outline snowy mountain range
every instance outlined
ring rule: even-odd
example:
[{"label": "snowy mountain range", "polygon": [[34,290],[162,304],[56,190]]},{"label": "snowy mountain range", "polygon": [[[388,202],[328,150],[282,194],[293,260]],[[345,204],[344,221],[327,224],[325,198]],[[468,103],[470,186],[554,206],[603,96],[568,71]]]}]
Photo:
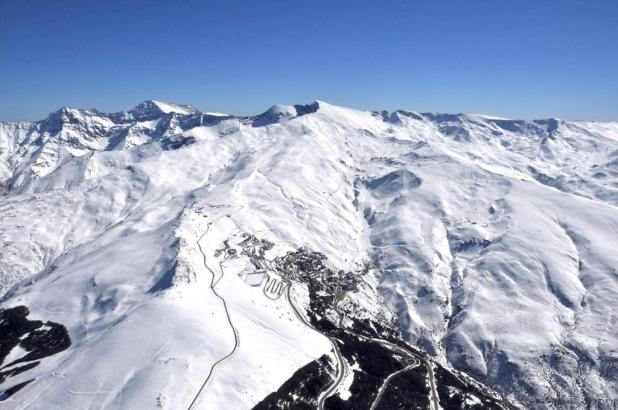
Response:
[{"label": "snowy mountain range", "polygon": [[62,108],[39,122],[0,122],[0,409],[134,408],[191,409],[333,409],[464,408],[615,409],[618,396],[618,124],[551,120],[522,121],[479,115],[360,111],[317,101],[309,105],[274,106],[259,116],[246,117],[202,112],[189,106],[146,101],[129,111],[109,114],[93,110]]}]

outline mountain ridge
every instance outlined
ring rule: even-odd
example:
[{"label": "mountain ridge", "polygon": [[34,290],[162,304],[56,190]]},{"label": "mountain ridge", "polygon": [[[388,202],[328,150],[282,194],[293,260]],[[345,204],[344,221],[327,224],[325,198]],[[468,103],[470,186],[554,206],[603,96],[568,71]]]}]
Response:
[{"label": "mountain ridge", "polygon": [[[212,115],[190,105],[165,102],[153,99],[149,99],[141,102],[130,109],[118,111],[108,112],[100,111],[95,108],[81,108],[73,106],[64,106],[51,112],[48,116],[57,113],[71,111],[90,112],[106,116],[119,116],[150,109],[161,114],[177,113],[182,115],[201,114]],[[466,117],[470,119],[476,117],[487,120],[504,121],[531,122],[540,122],[553,120],[565,122],[578,123],[589,123],[612,124],[618,121],[596,121],[582,119],[574,120],[568,120],[556,117],[546,117],[530,119],[526,120],[479,113],[469,113],[463,112],[451,113],[447,113],[435,111],[412,111],[405,109],[396,109],[392,111],[382,110],[363,110],[368,112],[393,114],[396,113],[405,113],[424,116],[429,118],[441,116],[460,117]],[[238,118],[251,118],[266,113],[274,107],[303,107],[325,105],[337,106],[323,100],[317,99],[310,103],[304,104],[294,104],[290,105],[282,104],[275,104],[261,114],[251,115],[220,114]],[[0,120],[1,123],[36,123],[44,120],[32,121],[24,120],[12,121]],[[155,108],[159,105],[167,109]]]},{"label": "mountain ridge", "polygon": [[[614,304],[618,294],[616,244],[618,192],[618,123],[573,122],[554,119],[526,121],[471,115],[353,110],[319,101],[306,105],[276,106],[256,116],[220,116],[161,102],[185,113],[164,112],[147,101],[134,114],[62,109],[37,123],[0,123],[0,241],[0,304],[3,311],[23,305],[35,319],[64,325],[73,343],[34,367],[8,377],[1,385],[0,406],[26,405],[40,393],[53,408],[63,403],[78,407],[93,405],[95,392],[105,407],[150,406],[176,408],[188,405],[245,408],[283,403],[314,406],[391,406],[398,402],[430,406],[487,406],[553,408],[586,407],[608,408],[616,397],[617,367]],[[372,370],[364,356],[371,350],[392,367]],[[401,393],[400,386],[418,382],[418,390]],[[106,362],[127,379],[108,376]],[[251,375],[239,377],[237,368],[251,369]],[[12,347],[11,358],[18,359],[21,351]],[[320,386],[312,398],[310,386]]]}]

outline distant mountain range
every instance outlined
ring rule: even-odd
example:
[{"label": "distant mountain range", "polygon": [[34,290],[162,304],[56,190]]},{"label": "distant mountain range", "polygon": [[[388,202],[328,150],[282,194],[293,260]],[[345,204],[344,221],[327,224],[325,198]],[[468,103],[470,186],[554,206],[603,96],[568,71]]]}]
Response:
[{"label": "distant mountain range", "polygon": [[554,119],[522,121],[480,115],[360,111],[317,101],[308,105],[274,106],[260,115],[245,117],[200,111],[189,106],[147,100],[128,112],[110,113],[64,107],[38,122],[0,122],[0,408],[325,409],[531,409],[615,409],[618,392],[618,123],[577,122]]}]

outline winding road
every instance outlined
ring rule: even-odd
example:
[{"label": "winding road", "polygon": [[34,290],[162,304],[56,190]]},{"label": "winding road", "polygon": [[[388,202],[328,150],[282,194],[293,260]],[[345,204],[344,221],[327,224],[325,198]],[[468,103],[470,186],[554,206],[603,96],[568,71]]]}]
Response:
[{"label": "winding road", "polygon": [[[431,363],[425,358],[410,350],[409,350],[385,340],[376,338],[368,337],[355,332],[351,332],[359,338],[376,342],[388,348],[393,351],[396,351],[400,354],[412,357],[419,361],[422,361],[428,372],[428,379],[430,387],[430,404],[432,410],[440,410],[438,393],[435,384],[435,377]],[[384,383],[381,389],[383,389],[386,385]],[[395,374],[393,374],[386,379],[387,380]],[[395,373],[402,372],[399,371]]]},{"label": "winding road", "polygon": [[439,399],[436,388],[435,383],[435,376],[433,372],[433,366],[429,362],[429,361],[423,358],[423,360],[428,370],[429,380],[431,392],[432,400],[430,400],[433,408],[433,410],[439,410],[440,408],[439,403]]},{"label": "winding road", "polygon": [[[397,375],[418,365],[422,361],[427,369],[431,394],[430,403],[432,410],[439,410],[439,400],[435,385],[435,378],[431,364],[427,359],[409,350],[385,340],[365,336],[351,332],[360,338],[377,342],[391,350],[414,358],[416,362],[388,376],[385,380],[371,406],[372,410],[378,405],[390,380]],[[217,278],[215,272],[207,265],[207,259],[200,242],[210,230],[211,221],[204,232],[197,240],[197,246],[203,257],[203,263],[205,267],[211,274],[211,281],[209,286],[214,295],[220,300],[223,305],[227,321],[234,335],[234,346],[228,353],[216,361],[211,367],[208,374],[187,409],[192,410],[197,402],[199,397],[212,377],[216,368],[235,353],[239,344],[238,332],[233,324],[225,299],[217,293],[216,286],[225,273],[221,270],[221,276]],[[317,400],[317,409],[324,410],[324,401],[333,394],[341,383],[345,374],[345,363],[336,341],[318,330],[309,323],[299,311],[293,302],[291,296],[291,282],[283,281],[277,290],[283,292],[295,315],[304,325],[328,338],[334,352],[336,361],[336,377],[327,389],[321,392]],[[270,281],[264,286],[267,287]]]},{"label": "winding road", "polygon": [[324,410],[324,401],[331,395],[332,395],[342,381],[345,374],[345,363],[341,355],[339,348],[337,344],[333,339],[329,338],[333,347],[337,362],[337,376],[329,388],[322,392],[318,398],[318,410]]},{"label": "winding road", "polygon": [[416,367],[421,363],[417,361],[416,363],[407,366],[403,368],[398,371],[393,373],[386,378],[383,383],[378,392],[378,394],[374,400],[369,410],[374,410],[379,403],[391,379],[397,375],[415,367]]},{"label": "winding road", "polygon": [[[218,360],[212,365],[208,374],[197,393],[188,407],[187,410],[191,410],[193,408],[202,392],[214,373],[216,367],[234,354],[239,344],[238,335],[237,331],[232,322],[225,299],[216,292],[215,285],[219,281],[215,282],[215,274],[209,267],[206,260],[206,256],[201,246],[200,241],[208,232],[212,222],[207,225],[206,231],[201,235],[197,241],[197,245],[203,257],[203,263],[207,270],[212,274],[211,281],[209,286],[215,296],[220,299],[223,305],[228,323],[234,334],[234,345],[232,350],[227,354]],[[222,270],[221,277],[224,275]]]},{"label": "winding road", "polygon": [[337,376],[331,385],[318,396],[318,410],[324,410],[324,402],[337,388],[343,379],[344,375],[344,361],[335,340],[323,334],[316,329],[308,322],[305,319],[300,313],[292,301],[290,292],[291,290],[291,285],[287,287],[286,297],[293,310],[296,317],[309,328],[323,335],[328,338],[333,348],[337,362],[336,366],[337,370]]}]

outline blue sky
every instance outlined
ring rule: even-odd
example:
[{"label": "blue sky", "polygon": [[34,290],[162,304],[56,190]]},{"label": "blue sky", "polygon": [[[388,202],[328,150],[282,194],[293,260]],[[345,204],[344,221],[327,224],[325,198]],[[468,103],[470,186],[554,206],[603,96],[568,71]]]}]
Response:
[{"label": "blue sky", "polygon": [[238,1],[16,1],[0,0],[0,120],[37,120],[61,106],[94,107],[107,112],[128,109],[146,98],[190,104],[203,110],[247,114],[259,113],[274,103],[306,103],[318,98],[336,104],[366,109],[409,109],[418,111],[477,112],[517,118],[557,117],[571,119],[618,120],[618,0],[493,1],[477,0],[445,1],[334,0]]}]

